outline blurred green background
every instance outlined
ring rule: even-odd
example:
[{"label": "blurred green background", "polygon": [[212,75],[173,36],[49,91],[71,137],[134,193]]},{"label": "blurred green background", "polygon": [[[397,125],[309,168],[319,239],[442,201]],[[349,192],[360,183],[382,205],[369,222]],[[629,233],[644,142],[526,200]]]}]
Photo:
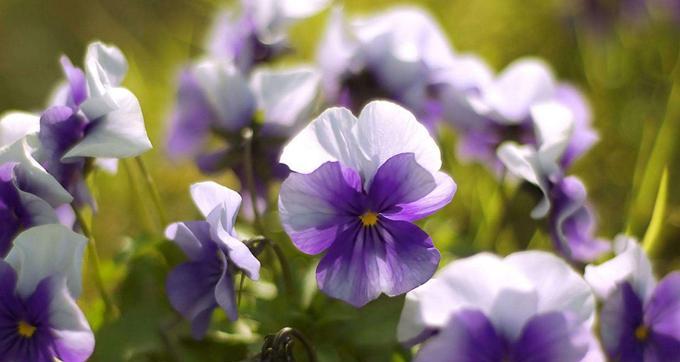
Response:
[{"label": "blurred green background", "polygon": [[[680,267],[680,160],[676,154],[680,115],[680,20],[661,5],[664,0],[640,0],[641,11],[631,11],[615,0],[502,0],[358,1],[339,2],[349,14],[371,13],[395,4],[416,4],[431,10],[458,52],[476,52],[498,71],[518,57],[530,55],[546,58],[559,78],[579,86],[590,100],[601,141],[577,162],[572,172],[584,179],[599,220],[597,235],[610,239],[625,229],[642,239],[650,219],[662,170],[667,165],[670,175],[667,205],[660,237],[662,249],[653,257],[658,274]],[[81,302],[92,324],[98,329],[98,350],[94,360],[172,360],[173,349],[180,360],[232,361],[258,350],[262,336],[292,323],[312,337],[324,360],[407,360],[408,353],[395,347],[394,330],[403,299],[383,299],[359,311],[313,293],[313,260],[293,250],[272,214],[268,226],[285,247],[306,303],[284,301],[273,283],[247,284],[251,295],[266,301],[245,298],[242,321],[234,326],[218,321],[229,333],[212,335],[203,345],[186,339],[186,327],[168,335],[158,332],[175,323],[162,294],[167,263],[157,261],[146,247],[159,237],[157,220],[133,163],[121,165],[118,175],[97,174],[94,181],[100,210],[94,219],[94,230],[103,259],[107,283],[117,299],[124,318],[106,323],[100,319],[101,303],[92,289]],[[187,192],[189,183],[205,179],[190,162],[170,163],[163,153],[168,114],[175,95],[177,73],[181,66],[202,52],[203,39],[217,10],[231,4],[215,1],[149,0],[144,1],[0,0],[0,111],[16,109],[40,111],[55,84],[62,78],[58,60],[63,53],[80,65],[87,43],[97,39],[120,46],[130,62],[130,72],[124,84],[139,96],[154,149],[143,156],[158,185],[171,221],[197,217]],[[516,189],[506,210],[495,179],[480,165],[458,163],[455,156],[455,132],[443,130],[440,141],[446,167],[460,186],[452,204],[422,224],[448,260],[484,249],[505,253],[524,247],[550,248],[546,236],[528,215],[537,198],[524,188]],[[291,42],[296,52],[279,65],[312,61],[329,10],[295,25],[291,30]],[[228,171],[214,179],[233,187],[239,186]],[[166,258],[177,251],[164,244]]]}]

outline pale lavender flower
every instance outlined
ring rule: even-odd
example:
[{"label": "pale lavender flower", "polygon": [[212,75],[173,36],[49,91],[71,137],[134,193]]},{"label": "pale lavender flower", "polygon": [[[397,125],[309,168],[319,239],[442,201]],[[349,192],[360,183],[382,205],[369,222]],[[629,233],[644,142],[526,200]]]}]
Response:
[{"label": "pale lavender flower", "polygon": [[414,360],[431,362],[446,361],[576,361],[605,361],[592,330],[595,312],[595,300],[586,282],[562,260],[549,253],[529,251],[515,253],[503,258],[484,253],[452,262],[441,270],[434,278],[407,294],[397,333],[398,339],[407,346],[422,343]]},{"label": "pale lavender flower", "polygon": [[373,16],[345,19],[341,9],[335,9],[319,47],[317,57],[323,80],[325,94],[330,103],[346,107],[357,113],[371,100],[385,99],[397,102],[414,113],[418,119],[432,129],[435,121],[439,120],[441,108],[434,94],[436,84],[440,81],[440,72],[451,67],[454,60],[453,52],[442,30],[432,17],[421,9],[412,7],[397,7]]},{"label": "pale lavender flower", "polygon": [[236,218],[241,202],[241,196],[234,191],[213,182],[202,182],[191,185],[192,199],[207,221],[176,222],[168,226],[165,232],[167,238],[172,240],[181,248],[188,258],[187,262],[180,264],[171,271],[166,282],[166,291],[173,307],[192,323],[192,335],[199,340],[204,336],[209,326],[211,317],[215,308],[220,307],[232,321],[238,318],[234,281],[235,272],[241,271],[253,280],[257,280],[259,276],[260,263],[252,254],[248,247],[239,239],[234,229]]},{"label": "pale lavender flower", "polygon": [[322,10],[327,6],[330,0],[242,0],[240,13],[236,13],[230,10],[226,10],[219,13],[207,40],[206,45],[208,52],[211,56],[233,62],[239,70],[245,73],[249,72],[255,65],[272,60],[288,50],[287,31],[290,26],[299,20],[309,17]]},{"label": "pale lavender flower", "polygon": [[610,358],[619,361],[676,361],[680,355],[680,272],[673,272],[658,282],[653,273],[651,264],[647,256],[634,239],[621,235],[616,238],[615,245],[617,256],[599,265],[587,265],[585,272],[585,277],[595,293],[603,302],[600,318],[600,330],[603,346]]},{"label": "pale lavender flower", "polygon": [[332,108],[325,111],[299,134],[284,148],[280,161],[291,169],[292,173],[282,184],[279,197],[279,211],[284,228],[298,249],[307,254],[325,253],[317,268],[317,283],[324,293],[359,307],[378,297],[382,292],[392,297],[404,293],[427,281],[436,269],[440,256],[430,237],[413,222],[432,214],[450,202],[457,187],[450,177],[439,170],[441,166],[440,150],[424,126],[407,110],[391,102],[375,101],[368,104],[357,118],[348,109]]},{"label": "pale lavender flower", "polygon": [[608,242],[593,237],[595,222],[591,208],[588,202],[585,187],[576,177],[564,177],[564,157],[570,157],[569,149],[573,144],[575,125],[574,113],[560,103],[554,102],[545,102],[532,107],[530,112],[533,123],[537,146],[529,145],[519,145],[513,142],[506,142],[498,148],[498,158],[505,166],[509,172],[538,187],[543,195],[541,202],[533,209],[531,216],[537,219],[548,216],[550,233],[556,248],[564,257],[572,261],[585,262],[594,260],[609,249]]},{"label": "pale lavender flower", "polygon": [[75,301],[81,290],[82,253],[87,242],[85,238],[60,225],[45,225],[29,229],[18,236],[11,251],[5,260],[0,260],[0,323],[3,332],[0,338],[0,354],[4,361],[13,362],[33,361],[40,362],[51,362],[57,359],[64,362],[84,362],[90,357],[94,349],[94,336],[83,314],[78,307]]}]

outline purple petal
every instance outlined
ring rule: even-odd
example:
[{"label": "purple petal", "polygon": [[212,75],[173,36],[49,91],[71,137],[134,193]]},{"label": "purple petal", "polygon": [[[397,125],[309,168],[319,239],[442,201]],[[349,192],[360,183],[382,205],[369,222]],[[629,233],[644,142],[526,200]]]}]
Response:
[{"label": "purple petal", "polygon": [[526,323],[519,338],[514,345],[512,361],[523,362],[550,362],[554,361],[569,362],[581,362],[588,351],[590,342],[593,337],[586,324],[580,323],[563,312],[551,312],[534,316]]},{"label": "purple petal", "polygon": [[381,165],[374,177],[369,190],[372,210],[378,212],[390,212],[394,208],[401,204],[407,204],[415,202],[421,199],[433,191],[435,187],[435,183],[433,175],[417,163],[413,153],[404,153],[393,156]]},{"label": "purple petal", "polygon": [[74,67],[69,58],[63,55],[60,60],[64,74],[66,77],[69,87],[69,106],[79,106],[87,97],[87,92],[85,76],[82,70],[76,67]]},{"label": "purple petal", "polygon": [[210,223],[203,221],[190,221],[188,222],[182,222],[174,223],[168,226],[165,231],[165,236],[176,243],[180,247],[190,260],[195,261],[200,260],[209,256],[213,256],[217,250],[215,243],[211,240],[210,231]]},{"label": "purple petal", "polygon": [[551,198],[553,202],[549,220],[551,237],[560,253],[569,259],[582,262],[593,261],[610,249],[609,243],[593,236],[595,229],[595,222],[592,212],[586,202],[586,191],[584,186],[578,178],[570,176],[554,185],[551,191]]},{"label": "purple petal", "polygon": [[353,170],[342,166],[337,162],[327,162],[310,174],[301,174],[293,173],[282,183],[279,199],[279,212],[284,228],[298,249],[305,253],[316,254],[326,249],[338,236],[347,224],[354,221],[358,223],[358,216],[362,214],[364,201],[361,193],[361,181],[359,175]]},{"label": "purple petal", "polygon": [[475,310],[465,310],[454,314],[444,328],[436,335],[428,340],[416,356],[414,361],[421,362],[453,361],[458,362],[494,362],[503,360],[504,354],[504,341],[497,333],[490,321],[482,312]]},{"label": "purple petal", "polygon": [[623,361],[643,361],[644,344],[637,340],[635,336],[635,331],[643,322],[643,311],[642,302],[631,286],[628,282],[624,282],[605,300],[600,315],[600,320],[601,338],[603,346],[610,358]]},{"label": "purple petal", "polygon": [[357,307],[363,306],[383,293],[389,296],[395,296],[409,291],[427,281],[434,273],[439,262],[440,255],[427,234],[415,225],[402,221],[395,221],[381,218],[375,227],[363,227],[359,222],[347,229],[335,239],[317,268],[317,281],[320,289],[330,296],[343,300]]},{"label": "purple petal", "polygon": [[[236,300],[236,296],[233,279],[233,275],[229,272],[227,268],[225,267],[215,288],[215,294],[214,292],[215,299],[219,306],[223,309],[230,320],[235,321],[238,317],[238,309]],[[225,258],[225,265],[227,262]]]},{"label": "purple petal", "polygon": [[598,140],[598,136],[596,131],[592,129],[591,122],[592,115],[591,110],[586,100],[581,93],[575,87],[565,84],[561,84],[556,89],[555,96],[558,102],[569,108],[574,117],[574,125],[573,132],[570,138],[570,142],[562,158],[561,162],[562,166],[566,169],[581,155],[589,150]]},{"label": "purple petal", "polygon": [[676,271],[666,276],[656,287],[646,307],[645,314],[645,322],[650,328],[651,335],[649,340],[650,344],[648,348],[652,350],[659,360],[670,360],[674,357],[680,356],[680,272]]},{"label": "purple petal", "polygon": [[211,122],[215,117],[208,102],[205,98],[204,94],[198,83],[195,79],[190,69],[185,69],[180,73],[179,87],[177,98],[177,102],[171,120],[171,126],[167,146],[167,150],[171,157],[177,157],[183,155],[194,155],[199,151],[210,131]]}]

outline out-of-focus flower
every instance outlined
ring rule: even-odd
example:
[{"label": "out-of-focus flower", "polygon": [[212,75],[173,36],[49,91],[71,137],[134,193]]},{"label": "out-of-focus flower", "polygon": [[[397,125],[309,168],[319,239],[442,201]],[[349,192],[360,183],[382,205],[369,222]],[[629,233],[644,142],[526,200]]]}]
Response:
[{"label": "out-of-focus flower", "polygon": [[562,260],[549,253],[529,251],[514,253],[502,259],[492,254],[484,253],[453,262],[444,268],[430,281],[408,293],[398,328],[398,339],[407,346],[423,343],[414,361],[516,361],[605,361],[591,329],[594,321],[595,301],[590,289],[583,279]]},{"label": "out-of-focus flower", "polygon": [[260,263],[252,254],[248,247],[239,239],[234,229],[237,214],[242,200],[240,195],[234,191],[213,182],[200,182],[192,185],[190,191],[195,204],[207,221],[195,221],[172,223],[165,231],[166,237],[174,241],[184,252],[189,260],[173,269],[168,276],[166,288],[172,306],[192,323],[192,335],[198,339],[203,337],[208,329],[213,310],[219,305],[231,320],[236,320],[238,316],[234,284],[234,273],[241,271],[253,280],[257,280],[259,276]]},{"label": "out-of-focus flower", "polygon": [[67,57],[62,57],[61,61],[67,82],[58,88],[51,102],[52,106],[43,112],[40,118],[39,137],[41,144],[36,157],[39,161],[75,198],[79,204],[92,202],[84,180],[84,176],[97,159],[102,160],[117,159],[136,156],[152,148],[147,135],[139,102],[133,93],[120,85],[127,71],[127,62],[118,48],[96,42],[89,45],[85,59],[85,72],[73,66]]},{"label": "out-of-focus flower", "polygon": [[454,61],[453,53],[443,32],[435,21],[422,9],[410,7],[398,7],[374,16],[346,20],[340,8],[335,9],[319,47],[317,58],[322,73],[325,93],[331,103],[346,107],[357,113],[370,101],[376,99],[387,99],[397,102],[416,114],[419,120],[431,128],[440,116],[440,106],[433,91],[440,78],[440,73],[449,68]]},{"label": "out-of-focus flower", "polygon": [[[251,148],[257,192],[262,204],[267,182],[273,179],[283,179],[288,173],[287,168],[278,164],[278,156],[285,141],[307,123],[310,113],[314,110],[319,91],[319,75],[310,68],[303,67],[280,71],[260,69],[253,73],[249,82],[231,62],[217,60],[204,60],[186,69],[181,74],[177,103],[172,117],[167,149],[171,157],[193,156],[202,172],[211,173],[232,168],[241,181],[242,193],[248,196],[246,188],[245,141],[242,133],[248,129],[252,130]],[[211,134],[220,140],[217,148],[208,148]]]},{"label": "out-of-focus flower", "polygon": [[440,256],[430,237],[413,222],[433,213],[450,202],[456,190],[456,184],[449,176],[439,171],[441,164],[439,148],[426,130],[409,111],[393,103],[375,100],[366,106],[357,119],[348,109],[332,108],[325,111],[290,142],[284,149],[280,160],[294,172],[282,183],[279,199],[279,211],[284,228],[298,249],[307,254],[326,252],[317,269],[317,283],[324,293],[361,307],[383,293],[392,296],[404,293],[427,281],[436,269]]},{"label": "out-of-focus flower", "polygon": [[44,225],[26,230],[16,238],[14,246],[5,260],[0,260],[0,323],[3,327],[3,332],[0,338],[0,354],[4,361],[14,362],[25,361],[50,362],[56,359],[65,362],[79,362],[86,361],[94,350],[94,336],[83,314],[78,307],[75,301],[81,290],[82,253],[87,242],[85,238],[60,225]]},{"label": "out-of-focus flower", "polygon": [[487,66],[476,58],[470,58],[465,61],[459,61],[448,73],[444,73],[444,85],[440,86],[444,118],[453,124],[460,133],[458,152],[463,159],[482,161],[497,171],[503,167],[496,157],[496,150],[501,143],[509,141],[536,145],[537,137],[534,132],[532,107],[546,102],[559,104],[567,108],[572,114],[574,136],[570,140],[561,163],[566,170],[574,160],[589,149],[597,140],[597,135],[591,127],[590,110],[583,96],[572,86],[556,81],[548,65],[541,60],[530,58],[519,59],[506,67],[499,75],[494,78]]},{"label": "out-of-focus flower", "polygon": [[288,27],[297,21],[311,16],[324,9],[330,0],[241,0],[242,9],[239,15],[229,10],[219,13],[207,40],[206,46],[210,55],[215,57],[233,62],[242,72],[248,72],[257,64],[271,60],[284,52],[288,49],[287,34]]},{"label": "out-of-focus flower", "polygon": [[60,206],[71,202],[72,197],[32,156],[36,148],[37,117],[27,114],[11,113],[0,118],[0,256],[5,256],[11,247],[13,238],[20,232],[32,226],[44,224],[57,223],[58,219],[54,209]]},{"label": "out-of-focus flower", "polygon": [[634,239],[621,235],[615,241],[616,257],[599,265],[587,265],[585,272],[585,277],[595,293],[604,302],[600,317],[600,329],[603,346],[612,360],[629,361],[676,361],[680,355],[680,272],[671,273],[657,283],[649,259]]},{"label": "out-of-focus flower", "polygon": [[573,155],[569,150],[576,143],[572,140],[577,136],[574,131],[576,123],[574,113],[560,103],[554,102],[545,102],[532,107],[530,112],[533,123],[537,146],[529,145],[519,145],[513,142],[507,142],[498,147],[498,158],[511,173],[538,187],[543,192],[543,199],[532,211],[531,216],[538,219],[548,215],[550,233],[557,250],[569,260],[582,262],[592,261],[608,250],[608,242],[593,237],[595,220],[590,206],[587,201],[586,189],[577,177],[564,177],[564,159]]}]

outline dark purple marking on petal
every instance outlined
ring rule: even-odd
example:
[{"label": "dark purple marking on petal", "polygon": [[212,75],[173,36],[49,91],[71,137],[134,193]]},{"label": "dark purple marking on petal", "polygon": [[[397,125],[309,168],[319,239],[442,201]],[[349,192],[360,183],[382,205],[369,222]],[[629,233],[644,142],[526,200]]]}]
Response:
[{"label": "dark purple marking on petal", "polygon": [[600,331],[602,344],[609,357],[615,360],[628,361],[642,361],[644,353],[645,344],[636,338],[636,330],[643,325],[643,306],[642,302],[629,283],[625,282],[620,285],[604,302],[600,315]]},{"label": "dark purple marking on petal", "polygon": [[594,338],[586,324],[580,322],[563,312],[550,312],[543,314],[537,315],[528,320],[523,328],[519,338],[513,345],[512,352],[512,361],[519,362],[550,362],[554,361],[573,362],[582,361],[588,351],[591,339]]},{"label": "dark purple marking on petal", "polygon": [[74,67],[69,58],[63,55],[60,60],[64,74],[66,77],[69,87],[69,97],[67,105],[73,108],[77,108],[87,97],[87,92],[85,75],[81,69],[77,67]]},{"label": "dark purple marking on petal", "polygon": [[644,320],[649,329],[648,345],[645,356],[650,359],[654,356],[659,361],[670,361],[674,358],[680,358],[680,272],[676,271],[668,275],[659,282],[645,308]]}]

